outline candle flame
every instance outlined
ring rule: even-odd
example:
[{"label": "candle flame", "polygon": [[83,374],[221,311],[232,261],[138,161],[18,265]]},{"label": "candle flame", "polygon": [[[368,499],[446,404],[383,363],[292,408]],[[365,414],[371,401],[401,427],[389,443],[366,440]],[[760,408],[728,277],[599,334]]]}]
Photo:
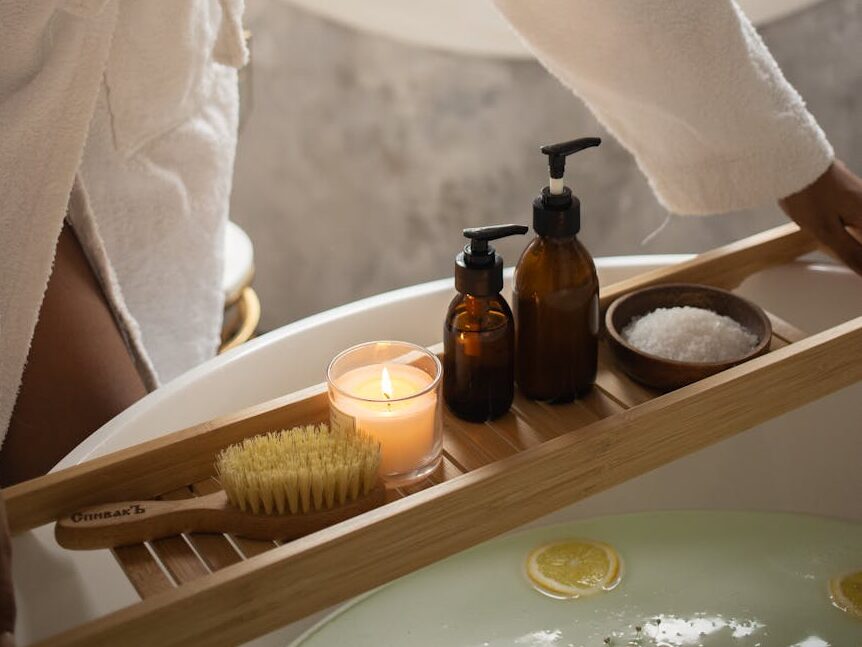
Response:
[{"label": "candle flame", "polygon": [[381,389],[382,393],[385,398],[390,399],[393,397],[393,388],[391,379],[388,371],[386,367],[384,366],[381,373]]}]

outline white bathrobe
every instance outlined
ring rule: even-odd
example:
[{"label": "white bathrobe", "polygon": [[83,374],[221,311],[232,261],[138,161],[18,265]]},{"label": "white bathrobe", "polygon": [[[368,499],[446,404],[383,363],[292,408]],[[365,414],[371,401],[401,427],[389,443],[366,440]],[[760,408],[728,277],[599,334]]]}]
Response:
[{"label": "white bathrobe", "polygon": [[[235,69],[246,57],[239,29],[240,0],[0,0],[0,317],[0,438],[7,429],[71,191],[73,224],[110,299],[137,362],[152,387],[210,357],[216,350],[222,308],[220,288],[221,249],[235,145],[237,101]],[[607,128],[633,153],[663,204],[672,212],[705,214],[743,208],[774,200],[807,186],[825,170],[834,156],[829,143],[746,19],[731,0],[495,0],[541,62],[585,101]]]},{"label": "white bathrobe", "polygon": [[214,355],[219,341],[223,296],[221,291],[222,249],[236,141],[237,105],[236,70],[247,56],[241,30],[242,0],[0,0],[0,278],[0,441],[5,436],[66,211],[110,302],[140,371],[151,389]]}]

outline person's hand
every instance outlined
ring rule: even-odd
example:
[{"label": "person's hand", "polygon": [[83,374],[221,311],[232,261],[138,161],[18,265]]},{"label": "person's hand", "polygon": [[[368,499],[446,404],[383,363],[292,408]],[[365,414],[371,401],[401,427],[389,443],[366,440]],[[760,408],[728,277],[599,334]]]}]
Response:
[{"label": "person's hand", "polygon": [[862,180],[837,159],[814,183],[796,193],[779,200],[779,204],[786,214],[804,230],[830,249],[849,267],[862,276]]},{"label": "person's hand", "polygon": [[5,502],[0,491],[0,647],[15,647],[14,632],[16,610],[11,570],[11,544],[9,530],[6,515]]}]

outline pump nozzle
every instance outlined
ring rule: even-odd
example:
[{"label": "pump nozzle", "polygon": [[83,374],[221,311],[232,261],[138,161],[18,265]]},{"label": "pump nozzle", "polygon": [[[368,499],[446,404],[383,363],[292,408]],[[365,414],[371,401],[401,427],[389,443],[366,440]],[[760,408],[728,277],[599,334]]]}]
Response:
[{"label": "pump nozzle", "polygon": [[576,235],[580,228],[580,201],[564,183],[565,160],[567,156],[590,147],[600,146],[602,139],[594,137],[586,137],[565,142],[543,146],[540,151],[549,156],[550,181],[533,203],[533,228],[539,236],[566,237]]},{"label": "pump nozzle", "polygon": [[471,241],[456,258],[455,275],[456,289],[463,294],[470,294],[476,296],[485,296],[499,293],[503,286],[503,260],[488,243],[490,241],[516,234],[522,235],[528,232],[528,227],[510,224],[464,229],[462,234]]},{"label": "pump nozzle", "polygon": [[541,152],[549,156],[550,183],[549,184],[551,195],[560,195],[563,191],[563,179],[565,168],[565,161],[567,156],[590,147],[595,147],[601,145],[601,139],[594,137],[585,137],[561,143],[548,145],[542,147]]},{"label": "pump nozzle", "polygon": [[493,250],[487,242],[512,235],[522,235],[528,232],[528,227],[520,225],[508,224],[510,225],[497,225],[484,227],[463,229],[463,235],[472,241],[470,244],[465,247],[465,253],[474,256],[489,255],[493,255]]}]

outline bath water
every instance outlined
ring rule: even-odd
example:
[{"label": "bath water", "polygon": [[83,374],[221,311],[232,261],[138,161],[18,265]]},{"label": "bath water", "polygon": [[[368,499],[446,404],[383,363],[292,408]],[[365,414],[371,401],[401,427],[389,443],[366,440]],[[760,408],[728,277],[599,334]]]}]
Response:
[{"label": "bath water", "polygon": [[[328,645],[375,646],[435,646],[664,647],[862,647],[862,620],[835,608],[829,596],[828,579],[846,572],[862,570],[862,524],[793,514],[697,511],[643,513],[599,518],[527,530],[493,540],[398,580],[343,608],[294,644],[308,647]],[[524,559],[532,548],[544,543],[569,537],[594,539],[610,543],[623,558],[622,582],[614,590],[579,599],[560,600],[545,596],[532,587],[523,572]]]}]

